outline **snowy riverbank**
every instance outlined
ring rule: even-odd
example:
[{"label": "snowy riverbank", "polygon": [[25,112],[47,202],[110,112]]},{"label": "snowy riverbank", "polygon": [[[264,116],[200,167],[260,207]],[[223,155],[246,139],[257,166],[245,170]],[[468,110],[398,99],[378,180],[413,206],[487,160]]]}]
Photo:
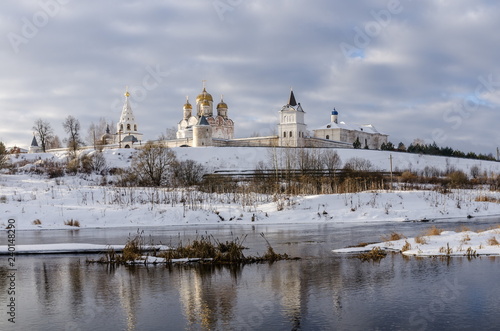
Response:
[{"label": "snowy riverbank", "polygon": [[[474,257],[484,255],[500,255],[500,228],[496,228],[480,232],[475,232],[465,229],[461,232],[449,231],[444,231],[439,234],[426,234],[424,233],[420,236],[413,238],[406,238],[367,245],[363,247],[353,247],[333,250],[334,253],[356,253],[369,251],[377,247],[383,250],[398,251],[407,256],[461,256]],[[429,229],[436,231],[436,228]]]},{"label": "snowy riverbank", "polygon": [[430,220],[448,218],[478,217],[500,215],[500,204],[495,202],[475,201],[480,197],[488,197],[490,201],[500,201],[500,193],[474,190],[454,190],[450,193],[444,194],[434,191],[400,191],[390,192],[384,191],[312,196],[283,197],[274,202],[271,196],[251,195],[240,197],[229,194],[210,194],[194,191],[171,191],[162,189],[142,188],[120,188],[109,186],[97,186],[77,176],[49,179],[35,175],[3,175],[0,179],[0,226],[5,228],[9,218],[15,219],[17,230],[30,229],[69,229],[76,228],[65,224],[71,221],[78,221],[81,228],[92,228],[111,227],[221,224],[272,224],[295,223],[352,222],[392,222]]}]

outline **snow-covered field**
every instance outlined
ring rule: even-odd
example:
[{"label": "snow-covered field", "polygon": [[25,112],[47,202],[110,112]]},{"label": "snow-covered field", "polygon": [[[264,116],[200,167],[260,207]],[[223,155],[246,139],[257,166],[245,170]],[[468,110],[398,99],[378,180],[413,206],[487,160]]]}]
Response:
[{"label": "snow-covered field", "polygon": [[[478,196],[487,196],[500,200],[500,193],[472,190],[456,190],[444,195],[434,191],[417,191],[367,192],[333,195],[289,197],[275,201],[270,197],[255,195],[245,198],[246,204],[237,201],[229,194],[211,195],[199,192],[144,188],[121,188],[97,185],[100,180],[91,176],[85,179],[78,175],[51,179],[38,175],[26,173],[13,175],[0,174],[0,226],[5,228],[9,218],[15,219],[17,229],[54,229],[71,228],[65,222],[72,220],[79,222],[81,228],[210,224],[301,223],[395,221],[447,218],[458,218],[500,215],[500,203],[475,201]],[[419,170],[429,166],[444,170],[451,165],[467,173],[474,164],[487,173],[500,173],[500,163],[483,161],[372,151],[339,149],[338,152],[343,162],[352,157],[368,158],[377,170],[389,170],[389,154],[393,155],[394,168]],[[267,161],[270,154],[274,153],[273,148],[179,148],[175,149],[178,159],[194,159],[212,170],[252,170],[259,161]],[[129,149],[116,149],[104,151],[108,167],[128,167],[133,151]],[[14,163],[26,160],[34,162],[39,159],[63,160],[66,156],[61,153],[27,154],[13,159]],[[25,165],[24,169],[36,167],[36,163]],[[187,197],[188,203],[180,202]]]}]

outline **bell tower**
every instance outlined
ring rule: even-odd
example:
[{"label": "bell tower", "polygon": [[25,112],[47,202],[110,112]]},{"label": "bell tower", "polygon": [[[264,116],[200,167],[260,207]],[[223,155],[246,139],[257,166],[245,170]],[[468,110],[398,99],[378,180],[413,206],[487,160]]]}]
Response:
[{"label": "bell tower", "polygon": [[279,145],[282,147],[300,147],[304,146],[306,131],[306,125],[304,122],[304,112],[300,104],[296,102],[293,90],[291,90],[289,99],[287,104],[283,106],[280,112],[280,124],[278,125],[279,139]]}]

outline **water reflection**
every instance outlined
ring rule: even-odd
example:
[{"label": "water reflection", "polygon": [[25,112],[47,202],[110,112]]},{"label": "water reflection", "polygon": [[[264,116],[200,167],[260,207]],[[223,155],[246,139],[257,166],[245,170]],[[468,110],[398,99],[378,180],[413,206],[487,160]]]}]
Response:
[{"label": "water reflection", "polygon": [[[380,262],[372,263],[333,254],[312,254],[313,251],[325,252],[334,244],[321,238],[323,228],[315,234],[309,234],[303,243],[296,232],[285,235],[279,232],[281,245],[277,245],[278,252],[291,245],[296,254],[306,257],[299,261],[282,261],[271,264],[256,264],[233,266],[187,265],[155,266],[131,266],[87,265],[81,256],[18,256],[19,322],[16,326],[21,329],[58,330],[259,330],[405,329],[450,329],[458,325],[463,329],[493,329],[500,321],[497,313],[500,308],[500,289],[496,285],[500,258],[485,257],[468,260],[464,258],[441,259],[433,258],[405,258],[398,254],[390,254]],[[0,267],[0,301],[6,303],[7,296],[6,267]],[[0,319],[0,330],[9,330],[5,319]],[[317,243],[325,247],[317,248],[310,243]],[[248,242],[249,246],[261,243]],[[335,236],[329,233],[324,236]]]}]

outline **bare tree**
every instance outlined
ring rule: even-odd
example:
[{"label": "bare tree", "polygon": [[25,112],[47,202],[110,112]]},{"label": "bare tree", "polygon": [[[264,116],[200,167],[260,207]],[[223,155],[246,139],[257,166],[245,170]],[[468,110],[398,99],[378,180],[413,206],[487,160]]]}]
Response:
[{"label": "bare tree", "polygon": [[61,148],[62,146],[60,138],[56,135],[53,136],[49,138],[51,139],[47,139],[47,149],[50,149]]},{"label": "bare tree", "polygon": [[70,115],[63,121],[63,127],[65,132],[70,136],[65,140],[69,149],[76,155],[76,152],[83,143],[80,137],[80,123],[77,119]]},{"label": "bare tree", "polygon": [[0,142],[0,169],[4,168],[7,164],[9,159],[7,151],[5,146],[3,142]]},{"label": "bare tree", "polygon": [[205,172],[203,165],[193,160],[185,160],[173,163],[173,177],[175,181],[176,186],[181,186],[181,187],[197,185],[201,183]]},{"label": "bare tree", "polygon": [[43,152],[46,152],[49,140],[53,137],[53,130],[49,122],[45,121],[41,119],[37,119],[34,124],[33,129],[40,142],[41,146]]},{"label": "bare tree", "polygon": [[365,172],[374,170],[373,165],[370,160],[358,157],[351,157],[351,158],[347,160],[344,166],[344,169],[348,170]]},{"label": "bare tree", "polygon": [[[86,141],[88,145],[94,145],[95,142],[94,139],[97,141],[101,139],[101,138],[106,132],[108,125],[105,118],[101,116],[98,123],[91,122],[91,123],[88,129],[87,134]],[[111,131],[111,126],[110,129]]]},{"label": "bare tree", "polygon": [[98,174],[101,173],[101,174],[107,172],[107,166],[106,159],[103,154],[102,152],[97,151],[96,153],[92,155],[92,162],[91,166],[93,171]]},{"label": "bare tree", "polygon": [[171,170],[176,160],[175,154],[173,151],[161,144],[148,142],[132,160],[132,168],[138,179],[139,185],[150,186],[166,186],[170,183],[172,174]]},{"label": "bare tree", "polygon": [[335,174],[336,171],[341,168],[342,162],[340,157],[336,151],[331,150],[327,150],[322,154],[322,158],[323,164],[325,169],[327,169],[329,174],[331,175]]},{"label": "bare tree", "polygon": [[177,128],[174,126],[171,127],[166,129],[166,134],[165,136],[166,140],[170,140],[175,139],[177,138],[176,134],[177,132]]}]

